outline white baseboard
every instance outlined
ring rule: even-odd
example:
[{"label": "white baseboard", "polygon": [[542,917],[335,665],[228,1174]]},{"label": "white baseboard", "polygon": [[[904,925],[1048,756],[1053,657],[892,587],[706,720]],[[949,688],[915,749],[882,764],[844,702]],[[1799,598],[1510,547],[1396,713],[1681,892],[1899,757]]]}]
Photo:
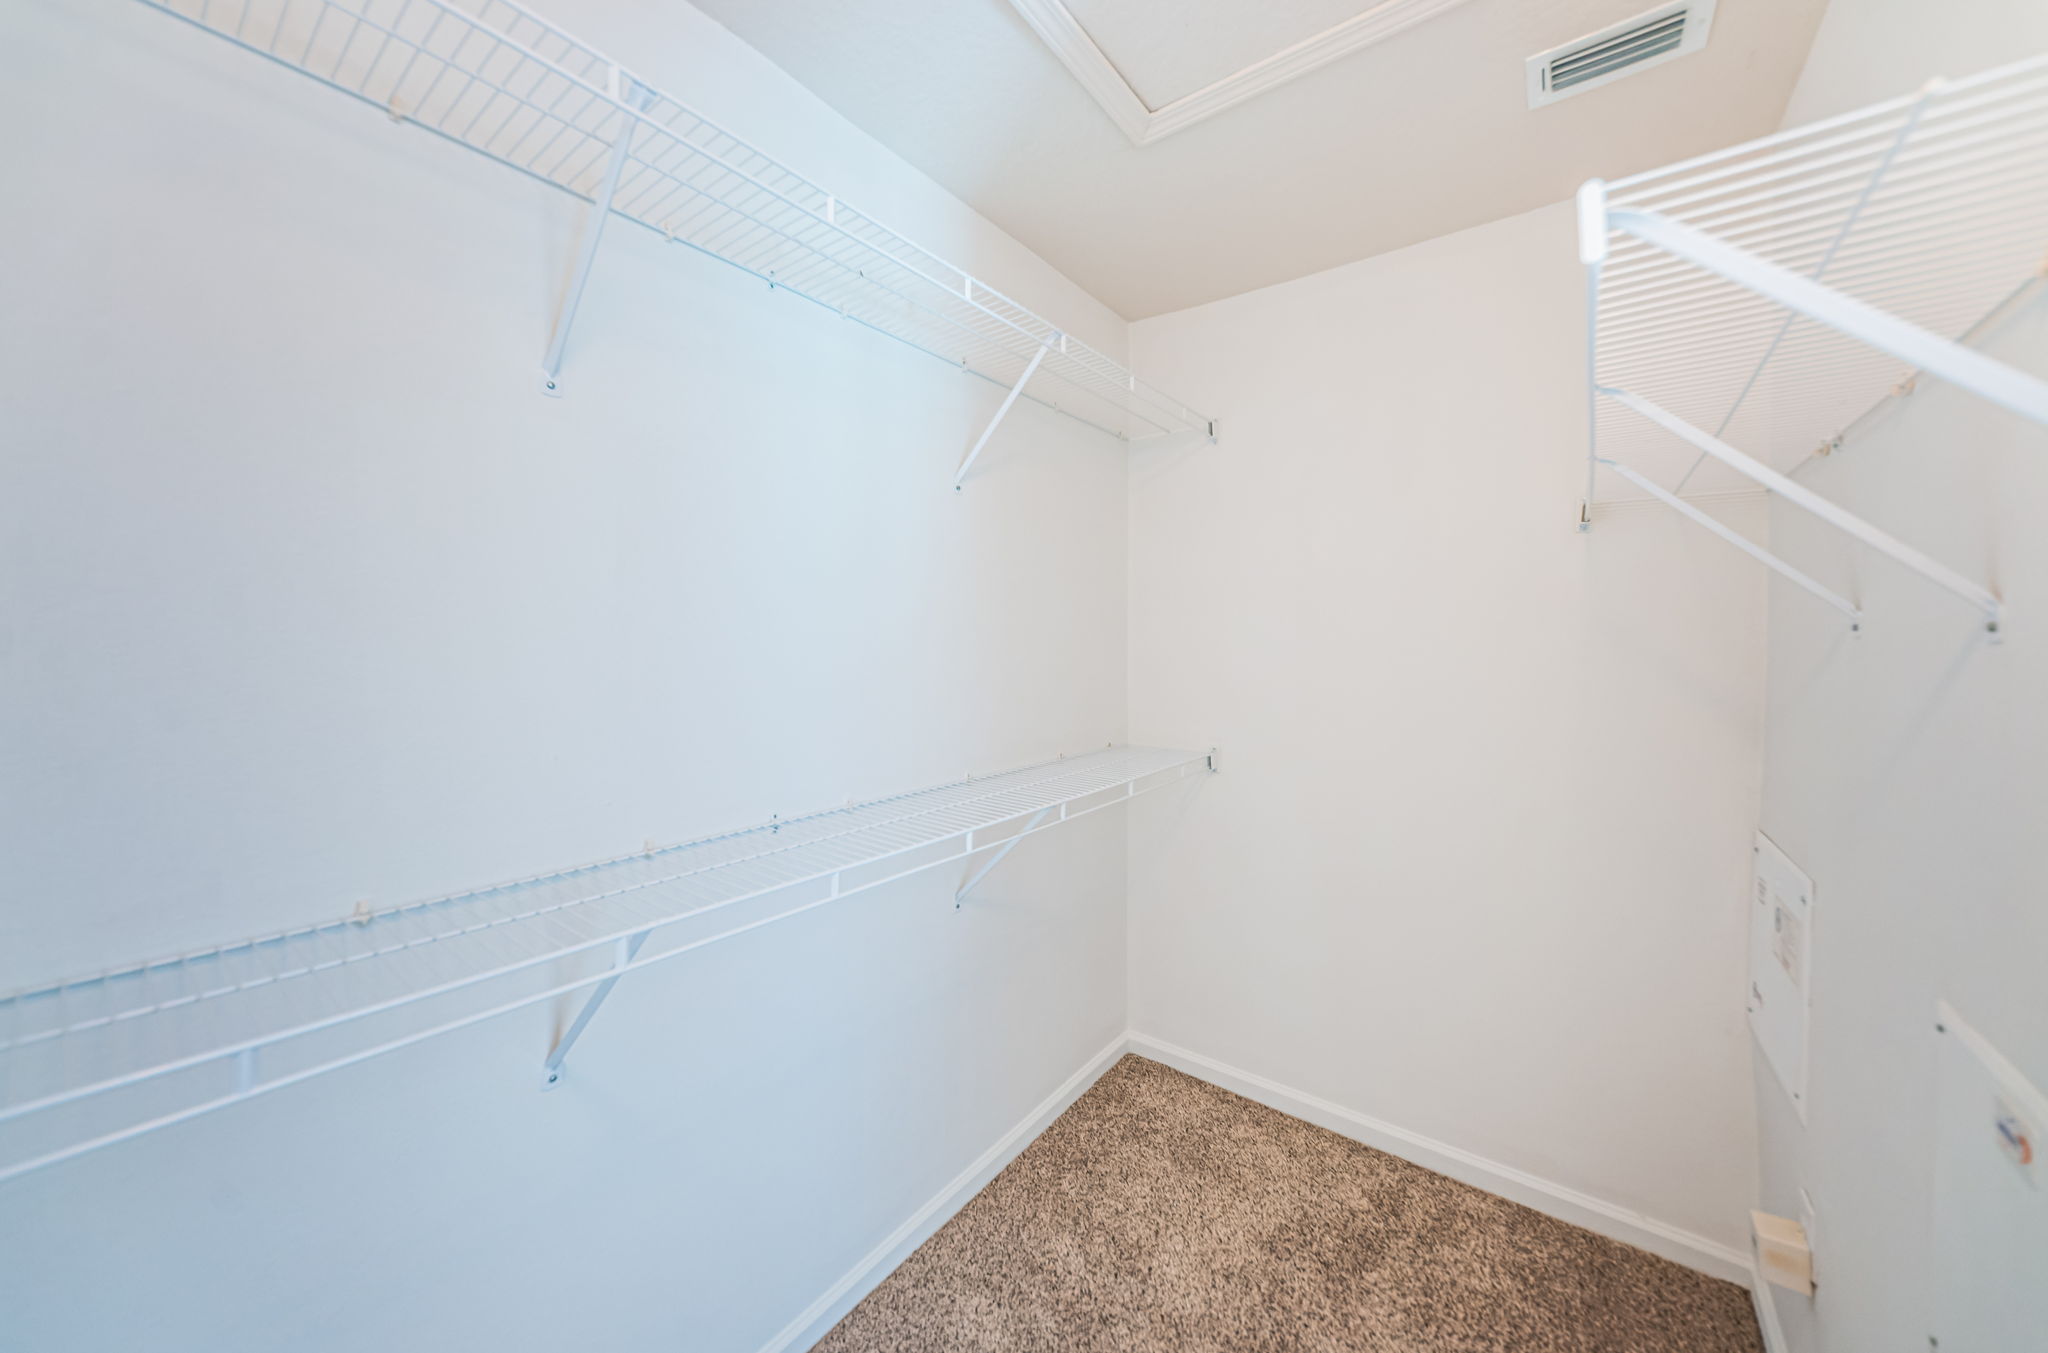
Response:
[{"label": "white baseboard", "polygon": [[1752,1261],[1750,1268],[1750,1288],[1766,1353],[1789,1353],[1790,1348],[1783,1331],[1767,1281]]},{"label": "white baseboard", "polygon": [[794,1353],[811,1347],[915,1250],[957,1212],[1052,1123],[1127,1051],[1128,1036],[1119,1035],[886,1238],[761,1348],[761,1353]]},{"label": "white baseboard", "polygon": [[762,1347],[760,1353],[798,1353],[809,1348],[1045,1130],[1125,1053],[1135,1053],[1280,1111],[1476,1187],[1751,1290],[1768,1353],[1785,1353],[1785,1344],[1771,1301],[1747,1254],[1609,1202],[1367,1116],[1143,1034],[1128,1031],[1105,1047]]},{"label": "white baseboard", "polygon": [[1750,1258],[1746,1253],[1604,1200],[1359,1113],[1135,1031],[1129,1035],[1128,1050],[1295,1117],[1575,1225],[1637,1247],[1696,1270],[1747,1287],[1752,1279]]}]

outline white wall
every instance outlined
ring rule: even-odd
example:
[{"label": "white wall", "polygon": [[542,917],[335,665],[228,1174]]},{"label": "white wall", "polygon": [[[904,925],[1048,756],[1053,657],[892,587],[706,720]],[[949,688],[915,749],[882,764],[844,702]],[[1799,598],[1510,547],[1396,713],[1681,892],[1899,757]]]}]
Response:
[{"label": "white wall", "polygon": [[[1775,1294],[1796,1353],[1870,1353],[1924,1348],[1933,1316],[1930,1288],[1936,998],[1944,996],[2037,1084],[2048,1084],[2048,1012],[2040,976],[2048,967],[2048,866],[2040,848],[2048,807],[2048,629],[2048,548],[2039,526],[2048,511],[2048,432],[1949,388],[1930,384],[1872,429],[1801,475],[1807,485],[1973,577],[1985,578],[2009,608],[2000,644],[1986,644],[1975,612],[1917,576],[1855,551],[1831,530],[1781,506],[1772,511],[1772,540],[1788,557],[1861,602],[1868,621],[1854,642],[1792,592],[1774,587],[1763,827],[1815,880],[1809,1116],[1803,1127],[1761,1062],[1757,1072],[1766,1208],[1796,1217],[1801,1186],[1816,1205],[1817,1298]],[[2048,305],[2039,297],[1985,344],[1991,355],[2048,375]]]},{"label": "white wall", "polygon": [[[1133,738],[1220,743],[1222,771],[1194,799],[1136,807],[1131,847],[1133,1029],[1727,1247],[1743,1247],[1755,1170],[1743,1001],[1744,899],[1760,757],[1764,583],[1753,563],[1654,504],[1607,511],[1587,536],[1573,531],[1583,464],[1582,286],[1568,209],[1559,205],[1270,289],[1133,326],[1135,359],[1166,384],[1204,391],[1221,420],[1221,446],[1138,452],[1131,487],[1131,718]],[[1743,530],[1761,527],[1761,503],[1747,498],[1720,507]]]},{"label": "white wall", "polygon": [[[2002,643],[1987,646],[1970,608],[1780,503],[1770,513],[1774,547],[1861,603],[1869,619],[1853,643],[1792,588],[1773,585],[1763,828],[1816,879],[1809,1118],[1803,1126],[1758,1060],[1763,1206],[1796,1217],[1803,1187],[1816,1207],[1816,1297],[1771,1294],[1793,1353],[1906,1353],[1924,1349],[1937,1319],[1931,1290],[1936,999],[1944,996],[2037,1084],[2048,1084],[2048,1012],[2040,976],[2048,967],[2048,866],[2039,847],[2048,810],[2048,728],[2040,696],[2048,684],[2048,555],[2039,524],[2048,517],[2048,432],[1931,381],[1829,456],[1802,468],[1802,482],[1995,590],[2008,605]],[[1824,116],[1911,89],[1934,74],[1960,75],[2048,49],[2048,9],[2030,0],[1987,0],[1942,7],[1939,20],[1906,0],[1834,0],[1791,108],[1795,117]],[[2048,375],[2048,304],[2040,295],[1985,338],[1985,351],[2025,369]]]},{"label": "white wall", "polygon": [[[8,121],[0,396],[0,988],[530,873],[1123,738],[1126,476],[1121,444],[1034,406],[1019,407],[966,493],[951,492],[951,469],[998,398],[991,387],[639,230],[612,229],[569,350],[566,399],[540,398],[534,376],[580,220],[579,204],[126,0],[27,0],[8,7],[0,96]],[[1104,814],[1020,849],[966,912],[950,905],[955,876],[926,875],[627,981],[577,1049],[572,1085],[542,1097],[535,1074],[560,1012],[538,1009],[43,1172],[0,1189],[0,1346],[53,1350],[756,1348],[1124,1026],[1123,825]],[[1121,349],[1121,322],[678,0],[555,0],[550,14],[825,183],[1104,348]]]},{"label": "white wall", "polygon": [[1911,93],[1932,77],[1960,78],[2048,50],[2048,7],[2035,0],[1947,0],[1932,6],[1925,0],[1831,0],[1787,107],[1782,125],[1790,127],[1852,111],[1871,103]]}]

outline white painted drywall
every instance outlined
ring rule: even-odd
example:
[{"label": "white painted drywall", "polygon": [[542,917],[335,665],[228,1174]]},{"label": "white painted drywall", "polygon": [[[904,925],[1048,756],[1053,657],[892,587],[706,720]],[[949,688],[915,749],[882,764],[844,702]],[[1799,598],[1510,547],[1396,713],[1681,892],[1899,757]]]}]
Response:
[{"label": "white painted drywall", "polygon": [[[1967,606],[1779,503],[1771,511],[1773,547],[1862,603],[1868,617],[1862,637],[1848,643],[1789,588],[1773,585],[1763,826],[1816,880],[1810,1106],[1804,1127],[1760,1064],[1757,1074],[1763,1207],[1797,1217],[1802,1186],[1815,1202],[1816,1297],[1771,1292],[1791,1353],[1918,1353],[1938,1330],[1932,1285],[1936,998],[1945,996],[2037,1084],[2047,1084],[2048,869],[2040,848],[2048,812],[2048,574],[2048,432],[1931,381],[1827,457],[1801,469],[1802,482],[1997,591],[2009,607],[2001,644],[1987,646]],[[1834,0],[1790,108],[1803,121],[1908,91],[1935,74],[1960,76],[2048,49],[2048,9],[2031,0],[1980,0],[1933,7],[1902,0]],[[1985,352],[2048,375],[2048,303],[2038,296],[1985,338]]]},{"label": "white painted drywall", "polygon": [[1783,125],[1790,127],[1848,112],[1878,101],[1911,93],[1932,77],[1965,77],[2048,50],[2048,7],[2037,0],[1945,0],[1936,6],[1924,0],[1831,0],[1785,111]]},{"label": "white painted drywall", "polygon": [[[0,223],[0,988],[420,897],[1104,744],[1124,735],[1126,472],[1121,444],[1030,404],[1018,408],[963,494],[950,474],[1000,392],[711,261],[615,224],[577,323],[559,402],[540,397],[534,376],[580,223],[579,204],[127,0],[26,0],[8,7],[0,69],[8,205]],[[1125,1026],[1124,827],[1108,813],[1023,846],[961,913],[950,876],[926,875],[626,981],[577,1049],[565,1089],[542,1096],[535,1073],[563,1010],[533,1010],[38,1174],[0,1189],[0,1347],[59,1350],[757,1348]],[[675,0],[551,0],[551,16],[1097,345],[1121,350],[1122,321],[843,121],[704,16]]]},{"label": "white painted drywall", "polygon": [[[1763,1069],[1758,1074],[1764,1206],[1796,1217],[1801,1186],[1816,1204],[1817,1297],[1775,1296],[1795,1353],[1847,1353],[1924,1347],[1934,1314],[1930,1302],[1936,998],[1944,996],[2037,1084],[2048,1084],[2048,1011],[2040,979],[2048,960],[2048,867],[2040,850],[2048,814],[2048,626],[2048,549],[2040,525],[2048,511],[2048,432],[1951,389],[1931,383],[1801,478],[1814,489],[1992,587],[2008,605],[2001,643],[1988,646],[1972,610],[1920,578],[1863,554],[1789,509],[1773,511],[1772,539],[1791,559],[1859,599],[1869,620],[1853,644],[1781,590],[1774,590],[1763,828],[1814,877],[1816,887],[1808,1119],[1803,1128]],[[1994,356],[2048,375],[2048,305],[2039,296],[1983,345]]]},{"label": "white painted drywall", "polygon": [[[1196,798],[1137,807],[1131,841],[1132,1028],[1332,1104],[1578,1191],[1724,1247],[1742,1247],[1754,1173],[1744,985],[1744,901],[1760,754],[1765,592],[1761,571],[1703,531],[1653,504],[1608,510],[1586,536],[1573,530],[1584,460],[1582,286],[1567,207],[1558,206],[1133,327],[1134,357],[1161,380],[1207,391],[1222,423],[1222,445],[1138,451],[1131,471],[1131,721],[1134,737],[1215,739],[1223,768]],[[1761,503],[1749,498],[1719,506],[1743,530],[1762,526]]]}]

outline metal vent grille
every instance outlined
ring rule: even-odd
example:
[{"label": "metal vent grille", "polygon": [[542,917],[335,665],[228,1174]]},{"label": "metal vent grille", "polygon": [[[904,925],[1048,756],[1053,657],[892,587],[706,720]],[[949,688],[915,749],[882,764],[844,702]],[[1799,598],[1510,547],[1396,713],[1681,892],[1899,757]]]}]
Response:
[{"label": "metal vent grille", "polygon": [[1684,55],[1704,45],[1713,14],[1713,0],[1681,0],[1527,59],[1530,106],[1539,106],[1600,85],[1647,66]]},{"label": "metal vent grille", "polygon": [[1578,48],[1547,63],[1545,84],[1552,92],[1559,92],[1674,50],[1679,46],[1687,23],[1687,11],[1682,9],[1675,13],[1615,36]]}]

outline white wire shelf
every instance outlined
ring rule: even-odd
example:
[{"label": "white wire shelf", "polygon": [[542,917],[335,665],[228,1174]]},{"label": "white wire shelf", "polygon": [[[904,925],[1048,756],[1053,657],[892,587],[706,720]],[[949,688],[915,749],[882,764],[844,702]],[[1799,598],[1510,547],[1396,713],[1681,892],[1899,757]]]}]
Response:
[{"label": "white wire shelf", "polygon": [[[1581,257],[1588,264],[1590,452],[1582,527],[1590,522],[1599,465],[1712,527],[1712,522],[1674,496],[1688,487],[1726,487],[1731,474],[1761,482],[1972,602],[1995,633],[2000,607],[1992,593],[1813,495],[1787,476],[1811,454],[1830,452],[1874,407],[1930,376],[1956,383],[2031,420],[2048,424],[2048,385],[1965,347],[1986,320],[2040,282],[2048,263],[2048,55],[1963,80],[1933,82],[1911,96],[1607,184],[1592,182],[1580,191]],[[1773,556],[1737,540],[1764,562],[1859,622],[1858,607]]]},{"label": "white wire shelf", "polygon": [[0,1000],[0,1181],[521,1008],[577,992],[595,993],[544,1063],[544,1081],[556,1080],[569,1045],[619,976],[915,873],[994,849],[997,859],[1024,838],[1212,767],[1209,753],[1124,746],[754,828],[610,862],[239,942],[21,992]]},{"label": "white wire shelf", "polygon": [[[964,271],[944,261],[621,68],[617,63],[510,0],[141,0],[150,6],[591,203],[607,200],[610,212],[999,385],[1014,389],[1033,367],[1037,382],[1024,396],[1130,441],[1186,430],[1213,436],[1213,421]],[[629,138],[619,165],[610,163],[622,137]]]}]

